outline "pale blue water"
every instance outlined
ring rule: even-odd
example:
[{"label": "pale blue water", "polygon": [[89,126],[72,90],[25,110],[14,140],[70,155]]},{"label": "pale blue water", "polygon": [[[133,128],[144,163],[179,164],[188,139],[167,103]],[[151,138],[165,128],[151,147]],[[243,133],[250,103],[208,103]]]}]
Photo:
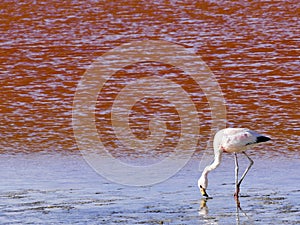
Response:
[{"label": "pale blue water", "polygon": [[[209,187],[207,191],[214,198],[207,201],[206,206],[201,208],[201,197],[196,184],[199,175],[198,166],[199,159],[194,158],[177,174],[168,180],[156,185],[145,187],[130,187],[113,183],[98,175],[90,168],[79,154],[66,155],[52,154],[33,154],[27,155],[1,155],[0,160],[1,175],[0,202],[0,224],[7,224],[300,224],[299,158],[294,160],[292,156],[277,158],[276,160],[264,157],[253,156],[255,163],[242,185],[240,202],[242,210],[237,212],[236,205],[233,197],[234,187],[234,161],[230,155],[226,155],[220,167],[209,175]],[[246,163],[245,159],[240,159],[241,168]]]}]

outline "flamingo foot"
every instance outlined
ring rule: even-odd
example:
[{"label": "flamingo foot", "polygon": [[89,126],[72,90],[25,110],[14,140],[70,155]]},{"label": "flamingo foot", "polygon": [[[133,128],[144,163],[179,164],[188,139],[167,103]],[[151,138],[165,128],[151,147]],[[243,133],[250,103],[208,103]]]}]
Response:
[{"label": "flamingo foot", "polygon": [[240,204],[239,197],[238,196],[236,197],[235,195],[235,198],[236,204],[239,209],[241,209]]},{"label": "flamingo foot", "polygon": [[236,191],[234,195],[234,198],[236,202],[238,208],[240,208],[239,194],[240,190],[239,185],[236,186]]},{"label": "flamingo foot", "polygon": [[238,199],[239,195],[240,189],[239,185],[236,186],[236,191],[234,195],[235,199]]}]

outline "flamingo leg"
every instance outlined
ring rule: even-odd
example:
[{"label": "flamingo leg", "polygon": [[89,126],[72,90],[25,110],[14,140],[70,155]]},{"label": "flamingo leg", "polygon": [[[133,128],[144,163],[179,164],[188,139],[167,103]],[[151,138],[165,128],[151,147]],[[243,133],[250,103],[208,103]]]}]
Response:
[{"label": "flamingo leg", "polygon": [[242,152],[248,159],[250,163],[248,167],[247,167],[240,180],[238,182],[238,173],[239,169],[237,155],[235,152],[235,179],[236,191],[234,195],[238,203],[238,197],[240,190],[240,186],[243,180],[248,172],[252,166],[254,162],[253,161],[245,152]]},{"label": "flamingo leg", "polygon": [[239,185],[238,176],[239,168],[237,156],[237,153],[234,153],[235,159],[235,179],[236,191],[234,195],[237,199],[239,192]]},{"label": "flamingo leg", "polygon": [[238,187],[239,187],[246,175],[254,163],[254,161],[245,153],[247,152],[242,152],[248,159],[250,163],[248,167],[247,167],[240,180],[238,183]]}]

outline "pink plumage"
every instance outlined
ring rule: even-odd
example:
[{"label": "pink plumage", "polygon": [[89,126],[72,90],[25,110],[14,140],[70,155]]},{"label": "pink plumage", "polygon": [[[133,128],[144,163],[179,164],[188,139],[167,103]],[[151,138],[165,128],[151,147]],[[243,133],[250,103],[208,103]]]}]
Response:
[{"label": "pink plumage", "polygon": [[[234,153],[235,158],[236,170],[235,168],[236,174],[236,191],[235,196],[238,197],[239,192],[241,183],[253,164],[253,160],[247,155],[245,151],[252,145],[257,144],[261,142],[265,142],[270,140],[270,138],[253,131],[246,128],[227,128],[221,130],[217,132],[214,138],[214,144],[213,142],[214,150],[214,159],[213,163],[205,167],[203,171],[201,176],[198,181],[198,186],[202,195],[205,197],[209,197],[206,192],[206,189],[208,185],[208,173],[213,170],[217,168],[221,162],[223,152]],[[250,163],[241,178],[238,182],[238,168],[237,153],[241,153],[240,152],[244,154],[248,159]]]}]

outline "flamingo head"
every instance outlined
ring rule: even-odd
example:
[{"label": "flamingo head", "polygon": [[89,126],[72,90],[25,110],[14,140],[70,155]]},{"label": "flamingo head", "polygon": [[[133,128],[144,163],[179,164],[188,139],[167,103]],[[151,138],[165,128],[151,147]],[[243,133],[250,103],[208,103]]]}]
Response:
[{"label": "flamingo head", "polygon": [[207,178],[206,176],[201,176],[198,181],[198,185],[200,192],[202,195],[202,196],[207,198],[209,197],[207,193],[206,194],[207,183],[208,185]]},{"label": "flamingo head", "polygon": [[201,186],[200,187],[200,192],[204,198],[205,197],[208,198],[209,197],[207,193],[206,194],[206,189]]}]

